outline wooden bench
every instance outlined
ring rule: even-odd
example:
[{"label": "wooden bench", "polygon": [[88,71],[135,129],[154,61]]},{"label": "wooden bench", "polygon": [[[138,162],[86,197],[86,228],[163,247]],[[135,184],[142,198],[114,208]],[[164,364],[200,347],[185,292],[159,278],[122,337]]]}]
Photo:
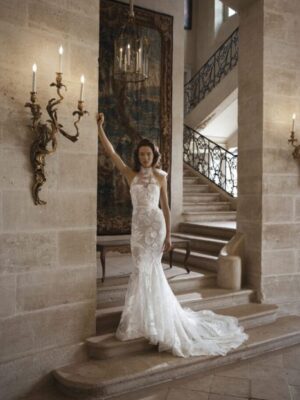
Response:
[{"label": "wooden bench", "polygon": [[[130,252],[131,248],[130,247],[130,238],[121,239],[115,240],[104,240],[97,236],[97,251],[100,252],[100,258],[102,269],[102,283],[105,279],[106,265],[106,254],[110,251],[122,251],[120,252],[126,251]],[[169,253],[169,262],[170,268],[172,268],[173,258],[173,250],[177,248],[182,248],[186,250],[183,266],[189,274],[190,270],[186,265],[188,258],[190,254],[190,241],[186,239],[172,238],[172,248]]]}]

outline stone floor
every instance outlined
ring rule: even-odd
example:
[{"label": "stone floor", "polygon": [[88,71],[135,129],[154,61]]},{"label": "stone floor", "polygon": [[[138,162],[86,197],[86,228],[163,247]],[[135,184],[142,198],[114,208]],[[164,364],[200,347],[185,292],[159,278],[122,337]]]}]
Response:
[{"label": "stone floor", "polygon": [[171,382],[153,390],[145,390],[141,393],[119,397],[118,400],[251,400],[300,400],[300,344],[283,350],[279,350],[253,359],[241,361],[231,366],[224,367],[217,369],[211,374],[205,376],[195,375],[185,379]]},{"label": "stone floor", "polygon": [[[116,397],[111,400],[300,400],[300,345],[296,345],[282,350],[278,350],[249,360],[244,360],[229,366],[216,369],[205,376],[199,374],[183,379],[169,382],[154,388],[149,388],[138,392]],[[23,400],[76,400],[62,395],[50,388],[47,390],[28,397]]]}]

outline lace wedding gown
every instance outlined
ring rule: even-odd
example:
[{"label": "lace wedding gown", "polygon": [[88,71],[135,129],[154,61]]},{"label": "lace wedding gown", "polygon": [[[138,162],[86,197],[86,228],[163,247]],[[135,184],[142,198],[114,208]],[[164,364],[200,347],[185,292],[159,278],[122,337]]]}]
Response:
[{"label": "lace wedding gown", "polygon": [[[120,322],[116,332],[116,337],[123,341],[143,337],[147,338],[152,344],[158,344],[158,351],[169,351],[178,356],[185,357],[203,355],[225,355],[229,350],[238,347],[249,337],[238,324],[238,320],[234,317],[218,315],[209,310],[195,311],[188,308],[182,308],[172,291],[165,276],[161,262],[163,245],[166,234],[165,220],[162,211],[159,207],[160,187],[151,167],[142,169],[132,181],[130,191],[133,205],[131,246],[134,268],[129,280],[124,307]],[[156,170],[161,174],[167,174],[163,171]]]}]

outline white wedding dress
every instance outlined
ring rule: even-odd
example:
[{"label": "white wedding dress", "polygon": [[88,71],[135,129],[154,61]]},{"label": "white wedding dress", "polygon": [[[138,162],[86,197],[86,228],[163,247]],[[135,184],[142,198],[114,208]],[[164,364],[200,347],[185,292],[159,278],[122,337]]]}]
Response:
[{"label": "white wedding dress", "polygon": [[[165,220],[162,211],[159,207],[160,186],[151,168],[143,168],[132,181],[130,190],[133,205],[131,246],[134,268],[129,280],[124,307],[120,322],[116,332],[116,337],[123,341],[143,337],[147,338],[152,344],[158,345],[158,351],[169,351],[178,356],[184,357],[204,355],[225,355],[228,351],[241,345],[248,337],[235,317],[218,315],[209,310],[195,311],[188,308],[182,308],[172,291],[165,276],[161,262],[162,254],[162,249],[166,234]],[[161,174],[167,174],[161,170],[155,170]]]}]

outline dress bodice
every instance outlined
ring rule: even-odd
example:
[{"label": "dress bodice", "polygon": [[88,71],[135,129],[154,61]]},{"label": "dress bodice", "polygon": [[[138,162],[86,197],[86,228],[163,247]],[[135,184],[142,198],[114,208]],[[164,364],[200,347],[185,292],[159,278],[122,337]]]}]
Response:
[{"label": "dress bodice", "polygon": [[156,177],[154,176],[152,168],[142,168],[140,172],[135,176],[131,184],[130,189],[131,197],[132,201],[133,209],[136,210],[140,208],[146,209],[151,208],[158,208],[160,195],[160,186],[158,181]]}]

